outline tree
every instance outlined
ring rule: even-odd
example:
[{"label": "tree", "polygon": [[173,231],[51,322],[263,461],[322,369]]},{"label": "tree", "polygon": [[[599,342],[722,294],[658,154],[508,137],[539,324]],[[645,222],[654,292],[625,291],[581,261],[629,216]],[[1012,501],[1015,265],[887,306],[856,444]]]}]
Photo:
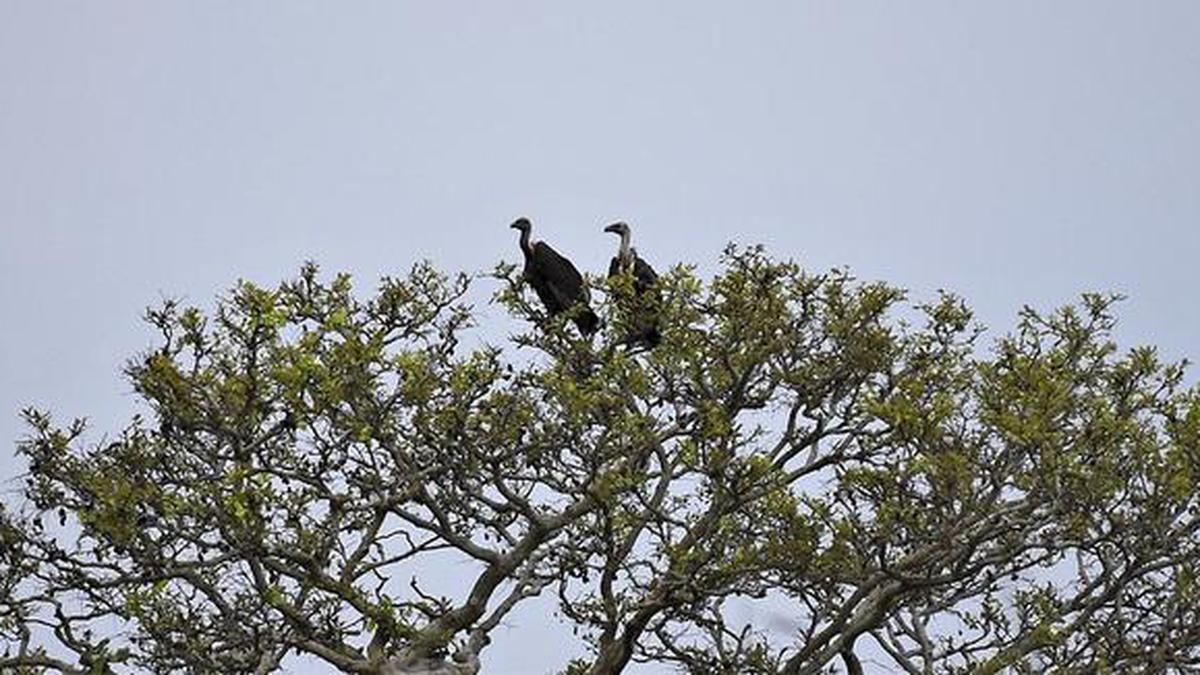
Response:
[{"label": "tree", "polygon": [[[570,315],[548,318],[527,300],[513,267],[498,267],[496,301],[525,324],[503,347],[482,341],[465,297],[470,281],[420,265],[361,301],[344,275],[325,282],[313,265],[273,291],[242,282],[209,314],[168,301],[146,315],[161,337],[155,349],[130,361],[125,372],[147,408],[116,436],[89,442],[83,421],[59,425],[45,412],[26,410],[29,433],[18,445],[29,466],[24,502],[0,512],[0,668],[21,672],[271,672],[293,653],[354,673],[473,673],[507,613],[529,597],[549,595],[589,648],[590,657],[562,665],[566,673],[618,673],[634,661],[656,662],[691,673],[861,673],[866,656],[908,673],[1182,671],[1200,669],[1200,509],[1194,483],[1200,469],[1200,389],[1184,385],[1184,364],[1163,364],[1149,347],[1120,352],[1111,340],[1114,297],[1086,295],[1079,304],[1045,314],[1026,308],[1013,331],[986,346],[966,304],[950,294],[912,308],[896,287],[857,281],[841,269],[815,275],[754,249],[730,248],[716,277],[705,284],[686,266],[663,275],[654,302],[664,341],[650,352],[619,344],[640,310],[631,293],[613,293],[599,309],[607,324],[593,343],[567,328]],[[454,593],[430,591],[420,572],[452,555],[474,562]]]}]

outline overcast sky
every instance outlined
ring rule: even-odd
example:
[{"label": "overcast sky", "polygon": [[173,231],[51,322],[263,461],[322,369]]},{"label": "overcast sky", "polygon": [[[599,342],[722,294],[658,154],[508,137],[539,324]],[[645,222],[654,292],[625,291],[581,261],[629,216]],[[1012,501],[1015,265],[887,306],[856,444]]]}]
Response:
[{"label": "overcast sky", "polygon": [[[919,301],[944,288],[963,294],[997,335],[1008,329],[1023,303],[1049,309],[1087,290],[1123,291],[1121,341],[1158,344],[1168,358],[1200,357],[1200,2],[1003,1],[993,2],[388,2],[65,2],[0,0],[0,436],[7,447],[22,434],[16,411],[29,404],[91,418],[99,431],[116,431],[135,405],[119,366],[153,339],[138,319],[144,307],[167,295],[206,305],[239,277],[274,285],[308,259],[357,276],[363,289],[425,257],[447,270],[479,270],[519,256],[509,221],[527,214],[540,235],[586,270],[602,272],[615,242],[600,227],[617,217],[631,222],[641,253],[660,268],[685,260],[708,272],[725,242],[758,243],[815,269],[847,264],[858,276],[907,286]],[[525,611],[488,651],[489,673],[539,673],[561,665],[571,643],[543,631],[544,614]],[[0,477],[19,471],[10,449],[0,453]]]}]

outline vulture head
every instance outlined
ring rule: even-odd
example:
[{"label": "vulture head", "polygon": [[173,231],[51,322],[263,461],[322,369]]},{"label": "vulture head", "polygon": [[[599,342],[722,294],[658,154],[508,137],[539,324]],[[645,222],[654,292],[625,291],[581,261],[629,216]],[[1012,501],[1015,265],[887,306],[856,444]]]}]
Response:
[{"label": "vulture head", "polygon": [[514,221],[510,226],[511,228],[519,230],[523,233],[528,233],[531,229],[531,223],[528,218],[522,217]]},{"label": "vulture head", "polygon": [[631,232],[627,223],[623,222],[615,222],[604,228],[604,231],[617,234],[624,238],[629,237]]},{"label": "vulture head", "polygon": [[622,221],[618,221],[609,225],[603,229],[606,232],[610,232],[620,236],[620,244],[618,256],[624,260],[628,260],[632,250],[630,246],[631,232],[629,225]]}]

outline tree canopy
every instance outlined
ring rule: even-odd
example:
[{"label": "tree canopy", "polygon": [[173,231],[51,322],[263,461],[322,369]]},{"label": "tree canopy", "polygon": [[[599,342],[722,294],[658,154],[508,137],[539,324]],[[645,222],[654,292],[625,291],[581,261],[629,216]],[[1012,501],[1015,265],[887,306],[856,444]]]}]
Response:
[{"label": "tree canopy", "polygon": [[[1200,388],[1186,384],[1184,364],[1163,363],[1151,347],[1120,349],[1113,340],[1115,296],[1091,295],[1051,313],[1024,309],[1010,333],[987,339],[963,300],[948,294],[914,307],[899,288],[856,280],[845,270],[813,273],[754,248],[728,248],[710,281],[683,265],[660,276],[658,293],[635,296],[629,276],[594,283],[603,329],[591,340],[579,337],[567,314],[547,318],[509,265],[480,280],[445,275],[424,263],[361,298],[346,275],[326,278],[312,264],[274,290],[240,282],[208,312],[169,300],[146,314],[160,339],[124,370],[145,411],[98,441],[83,421],[57,422],[47,411],[26,410],[24,498],[0,510],[0,671],[273,673],[297,655],[351,673],[475,673],[489,643],[519,639],[501,625],[511,610],[536,595],[553,599],[587,656],[561,665],[564,674],[617,673],[640,661],[697,674],[862,672],[864,659],[907,673],[1189,671],[1200,668],[1200,499]],[[498,285],[494,303],[515,316],[516,333],[493,344],[466,296],[470,284]],[[652,350],[623,344],[644,302],[653,302],[662,342]],[[448,558],[470,561],[455,592],[430,590],[423,573]]]}]

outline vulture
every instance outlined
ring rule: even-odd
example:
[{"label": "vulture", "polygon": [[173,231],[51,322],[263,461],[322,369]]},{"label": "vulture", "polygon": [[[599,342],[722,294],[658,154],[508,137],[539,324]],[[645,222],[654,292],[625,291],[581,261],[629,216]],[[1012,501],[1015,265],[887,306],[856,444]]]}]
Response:
[{"label": "vulture", "polygon": [[655,286],[658,276],[649,264],[637,254],[636,250],[630,246],[631,232],[629,225],[624,222],[616,222],[604,228],[604,231],[620,235],[620,242],[617,255],[612,258],[609,268],[609,279],[631,272],[633,276],[635,296],[639,301],[631,333],[627,340],[630,344],[640,344],[652,348],[658,345],[661,340],[657,318],[657,305],[660,300]]},{"label": "vulture", "polygon": [[599,328],[599,319],[589,306],[589,292],[580,273],[572,263],[544,242],[533,240],[530,235],[532,224],[527,218],[519,218],[510,226],[521,232],[519,244],[524,256],[523,278],[532,286],[548,312],[552,317],[581,304],[582,308],[576,310],[573,321],[584,336],[590,337]]}]

